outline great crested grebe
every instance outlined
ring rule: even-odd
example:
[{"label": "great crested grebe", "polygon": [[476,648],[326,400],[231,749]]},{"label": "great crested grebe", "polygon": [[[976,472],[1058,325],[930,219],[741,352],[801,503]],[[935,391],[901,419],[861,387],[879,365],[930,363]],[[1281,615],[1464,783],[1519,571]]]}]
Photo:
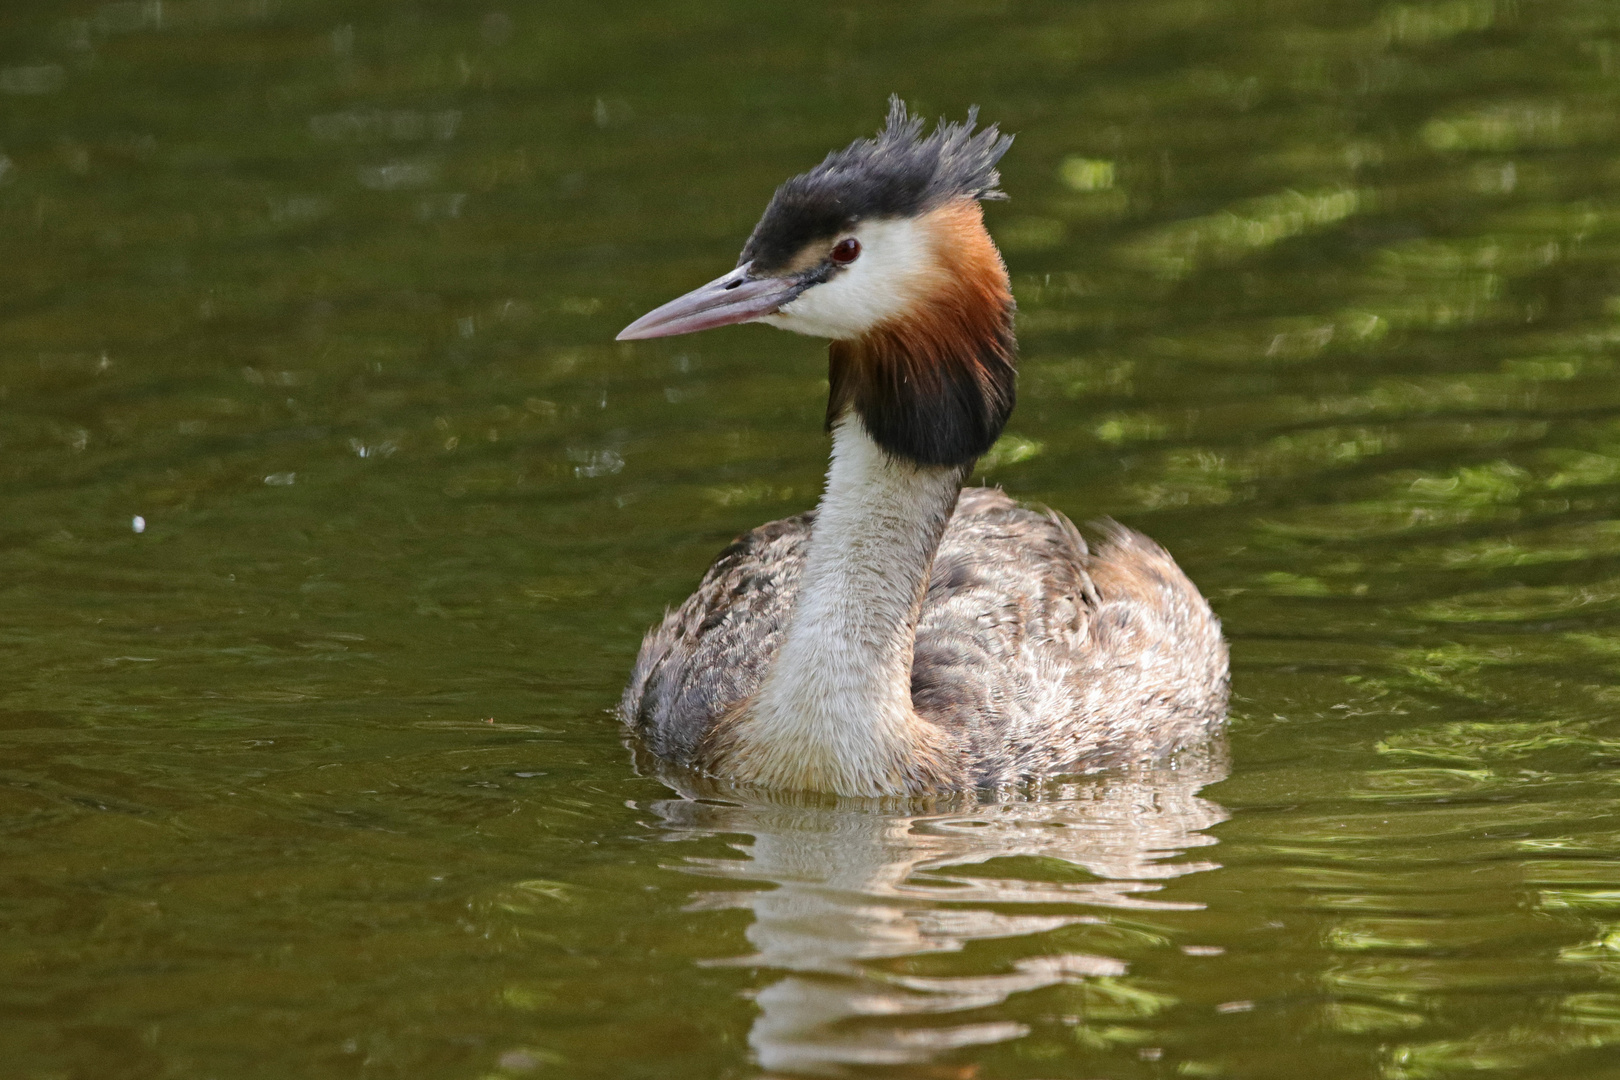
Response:
[{"label": "great crested grebe", "polygon": [[1027,776],[1137,762],[1201,741],[1225,720],[1228,654],[1210,607],[1167,553],[1138,533],[1110,524],[1093,552],[1065,516],[1020,508],[999,490],[961,487],[973,464],[997,440],[1015,404],[1014,304],[1004,263],[984,226],[979,200],[1002,198],[996,164],[1013,141],[995,128],[942,122],[930,135],[895,97],[883,132],[855,143],[778,187],[732,271],[630,323],[619,340],[655,338],[751,321],[830,339],[828,425],[833,445],[824,493],[816,510],[756,528],[722,551],[693,595],[646,635],[619,713],[655,755],[717,776],[775,788],[864,796],[908,795],[1009,784]]}]

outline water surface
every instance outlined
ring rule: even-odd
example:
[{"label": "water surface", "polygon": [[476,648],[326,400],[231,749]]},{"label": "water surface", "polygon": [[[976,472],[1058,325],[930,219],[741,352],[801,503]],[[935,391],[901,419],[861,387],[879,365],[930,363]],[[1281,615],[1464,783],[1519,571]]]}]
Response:
[{"label": "water surface", "polygon": [[[0,1059],[19,1078],[577,1077],[1387,1078],[1620,1077],[1620,374],[1620,9],[1604,0],[839,4],[315,3],[311,0],[10,1],[0,22]],[[1233,643],[1235,697],[1229,744],[1172,769],[1051,784],[1035,798],[883,809],[713,791],[634,759],[608,715],[643,631],[737,531],[813,504],[825,455],[823,347],[757,326],[625,347],[610,339],[635,314],[726,269],[776,183],[880,123],[888,93],[956,117],[973,103],[1019,137],[1003,168],[1011,201],[988,207],[1020,300],[1021,405],[982,477],[1082,520],[1114,515],[1165,542],[1215,603]]]}]

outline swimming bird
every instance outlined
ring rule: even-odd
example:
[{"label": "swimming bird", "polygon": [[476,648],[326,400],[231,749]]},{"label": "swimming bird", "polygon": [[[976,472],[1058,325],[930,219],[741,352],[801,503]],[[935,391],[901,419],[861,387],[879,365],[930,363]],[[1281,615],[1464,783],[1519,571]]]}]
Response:
[{"label": "swimming bird", "polygon": [[815,510],[746,532],[720,554],[693,595],[646,635],[618,715],[655,755],[719,777],[772,788],[860,796],[905,796],[1017,784],[1022,778],[1158,759],[1213,734],[1225,720],[1228,653],[1210,606],[1163,548],[1132,530],[1106,523],[1094,551],[1066,516],[1020,507],[998,489],[962,487],[974,463],[998,439],[1015,404],[1015,306],[1005,265],[984,224],[980,201],[1003,198],[997,164],[1012,142],[993,125],[975,131],[977,112],[928,132],[896,96],[878,136],[857,141],[778,187],[731,271],[630,323],[618,340],[648,339],[754,321],[830,340],[827,423],[832,445],[824,492]]}]

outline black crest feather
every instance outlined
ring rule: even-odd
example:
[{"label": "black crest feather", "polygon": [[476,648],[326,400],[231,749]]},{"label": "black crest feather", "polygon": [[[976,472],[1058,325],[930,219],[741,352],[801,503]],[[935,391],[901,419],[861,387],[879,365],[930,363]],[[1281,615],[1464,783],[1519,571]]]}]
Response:
[{"label": "black crest feather", "polygon": [[768,272],[787,263],[810,241],[832,237],[863,219],[912,216],[955,198],[998,199],[1007,197],[997,188],[1000,179],[996,164],[1014,141],[994,124],[976,132],[977,108],[972,108],[962,124],[941,120],[932,132],[923,136],[924,119],[910,115],[903,100],[892,95],[886,126],[875,138],[858,140],[843,150],[832,152],[820,165],[781,184],[742,252],[739,264],[752,261],[757,269]]}]

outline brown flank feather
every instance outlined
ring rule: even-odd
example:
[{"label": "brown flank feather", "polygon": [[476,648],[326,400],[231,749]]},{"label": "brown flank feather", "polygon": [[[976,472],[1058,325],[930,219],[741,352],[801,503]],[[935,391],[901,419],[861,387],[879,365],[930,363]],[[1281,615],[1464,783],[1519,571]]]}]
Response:
[{"label": "brown flank feather", "polygon": [[891,453],[923,465],[967,465],[988,450],[1000,434],[1015,403],[1016,345],[1013,329],[1014,302],[1004,264],[984,226],[979,203],[959,198],[925,215],[920,224],[931,237],[939,271],[908,313],[855,339],[830,343],[828,428],[850,408],[858,413],[875,441]]}]

